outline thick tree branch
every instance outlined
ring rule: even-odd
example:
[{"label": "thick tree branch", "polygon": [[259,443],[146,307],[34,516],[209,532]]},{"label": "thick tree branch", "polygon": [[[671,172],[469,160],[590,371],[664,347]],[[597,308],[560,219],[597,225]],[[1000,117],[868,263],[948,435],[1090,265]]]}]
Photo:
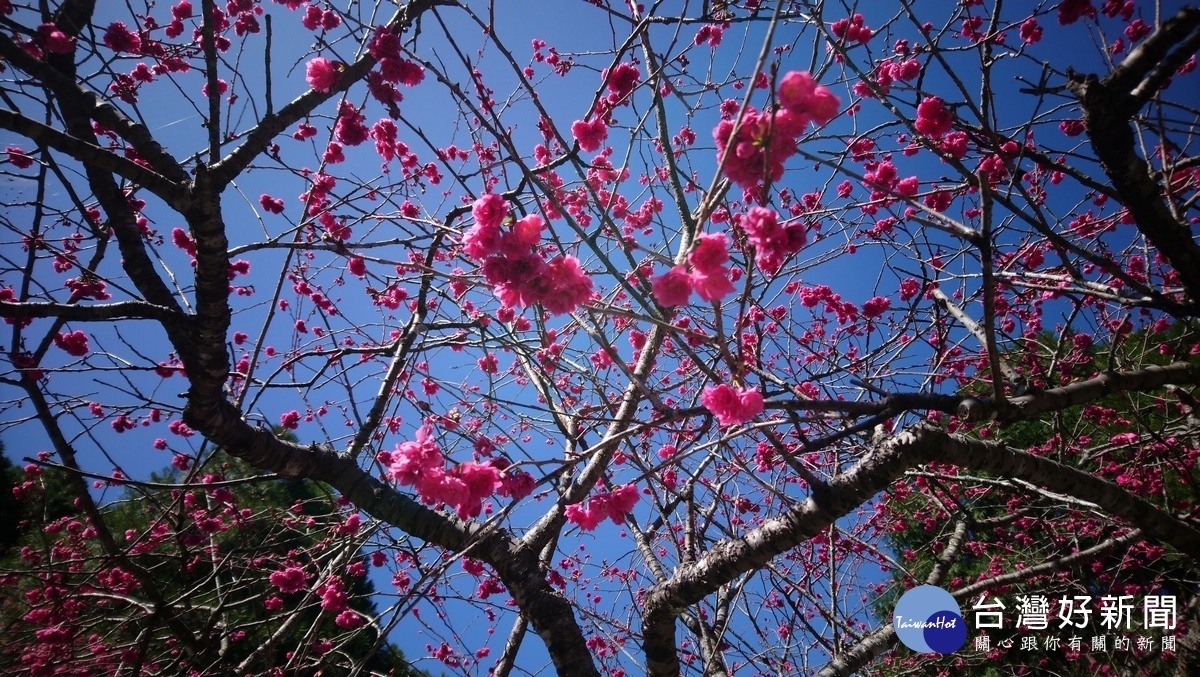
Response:
[{"label": "thick tree branch", "polygon": [[844,474],[829,480],[827,491],[816,493],[783,515],[773,518],[744,536],[718,543],[697,562],[679,567],[672,579],[652,587],[646,597],[643,619],[643,640],[649,674],[660,676],[676,675],[680,672],[675,640],[675,618],[686,609],[742,574],[758,569],[776,556],[817,535],[895,481],[907,469],[932,460],[1028,481],[1097,505],[1111,515],[1134,524],[1147,535],[1193,558],[1200,558],[1200,528],[1168,514],[1106,480],[1044,458],[1010,449],[999,443],[971,440],[920,424],[893,437],[871,451]]},{"label": "thick tree branch", "polygon": [[535,551],[518,543],[502,530],[462,521],[422,505],[371,475],[351,459],[316,445],[307,447],[283,441],[267,430],[253,427],[243,420],[236,409],[218,394],[216,398],[191,397],[184,413],[185,421],[215,444],[258,468],[275,472],[284,477],[313,479],[328,484],[365,512],[416,537],[456,553],[470,551],[470,556],[486,562],[494,568],[519,608],[545,643],[560,675],[598,675],[569,601],[547,583]]},{"label": "thick tree branch", "polygon": [[186,208],[188,197],[186,188],[154,171],[126,159],[83,139],[77,138],[8,109],[0,108],[0,127],[20,134],[39,144],[45,145],[66,154],[84,164],[111,172],[147,189],[176,209]]},{"label": "thick tree branch", "polygon": [[998,442],[974,440],[958,436],[948,436],[936,446],[935,459],[962,467],[1026,481],[1097,505],[1108,514],[1134,524],[1146,535],[1172,547],[1195,560],[1200,560],[1200,528],[1194,523],[1176,518],[1109,481],[1049,459],[1009,448]]},{"label": "thick tree branch", "polygon": [[1187,225],[1174,218],[1161,196],[1161,188],[1156,182],[1146,161],[1137,155],[1134,130],[1129,120],[1156,91],[1172,70],[1163,71],[1170,64],[1177,66],[1189,57],[1200,44],[1200,10],[1185,7],[1167,21],[1110,74],[1102,79],[1094,75],[1082,76],[1070,71],[1067,85],[1080,101],[1086,131],[1102,167],[1116,189],[1138,228],[1175,269],[1188,296],[1193,314],[1200,299],[1200,251]]},{"label": "thick tree branch", "polygon": [[1193,362],[1178,362],[1163,366],[1152,365],[1140,370],[1125,372],[1104,372],[1091,379],[1044,391],[1010,399],[1003,406],[991,399],[963,398],[957,409],[957,415],[965,420],[976,421],[992,418],[1002,421],[1031,419],[1042,413],[1058,411],[1089,402],[1114,393],[1130,391],[1148,391],[1174,384],[1200,384],[1200,366]]},{"label": "thick tree branch", "polygon": [[1104,79],[1104,83],[1113,90],[1132,95],[1125,103],[1128,107],[1122,114],[1131,115],[1151,98],[1175,72],[1182,65],[1200,48],[1200,9],[1193,7],[1183,7],[1174,15],[1165,20],[1159,28],[1134,48]]},{"label": "thick tree branch", "polygon": [[166,323],[177,322],[186,318],[171,309],[139,301],[128,301],[105,304],[83,305],[42,302],[25,302],[19,303],[0,301],[0,317],[11,318],[59,318],[69,321],[105,321],[119,319],[151,319]]},{"label": "thick tree branch", "polygon": [[71,77],[47,63],[34,58],[13,42],[8,36],[0,34],[0,57],[32,76],[56,93],[59,98],[70,102],[75,113],[93,119],[114,132],[133,147],[141,158],[147,161],[156,172],[169,180],[182,185],[190,181],[190,176],[177,160],[160,145],[145,126],[130,119],[109,102],[94,93],[83,88]]},{"label": "thick tree branch", "polygon": [[896,436],[871,451],[845,473],[830,480],[826,491],[813,495],[784,514],[769,520],[744,536],[718,543],[696,563],[680,566],[672,578],[651,588],[646,596],[643,617],[643,645],[648,673],[660,677],[678,675],[680,669],[675,640],[675,618],[687,608],[744,573],[760,568],[777,555],[818,534],[896,480],[909,468],[925,461],[931,450],[930,438],[946,435],[923,424]]}]

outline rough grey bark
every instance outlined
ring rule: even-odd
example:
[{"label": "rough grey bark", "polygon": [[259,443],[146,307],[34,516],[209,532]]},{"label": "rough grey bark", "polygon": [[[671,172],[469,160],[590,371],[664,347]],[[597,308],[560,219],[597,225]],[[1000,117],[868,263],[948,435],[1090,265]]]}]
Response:
[{"label": "rough grey bark", "polygon": [[1071,72],[1067,87],[1077,96],[1082,107],[1086,133],[1106,174],[1135,221],[1138,228],[1170,262],[1177,273],[1190,301],[1190,313],[1195,315],[1200,293],[1200,247],[1196,244],[1189,227],[1174,216],[1162,197],[1163,190],[1152,174],[1148,161],[1138,156],[1131,118],[1159,90],[1174,71],[1200,48],[1200,8],[1184,7],[1166,21],[1104,78]]}]

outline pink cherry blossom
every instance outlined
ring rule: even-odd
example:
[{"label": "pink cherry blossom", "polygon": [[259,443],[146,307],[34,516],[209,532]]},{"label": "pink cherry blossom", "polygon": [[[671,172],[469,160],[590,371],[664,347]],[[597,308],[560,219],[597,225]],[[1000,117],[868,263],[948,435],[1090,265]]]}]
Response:
[{"label": "pink cherry blossom", "polygon": [[501,195],[489,193],[484,195],[475,201],[472,206],[472,215],[477,225],[498,228],[509,213],[508,203]]},{"label": "pink cherry blossom", "polygon": [[696,272],[691,273],[691,283],[693,288],[702,300],[712,302],[719,301],[734,291],[734,286],[730,278],[728,268],[721,267],[708,274]]},{"label": "pink cherry blossom", "polygon": [[840,105],[838,98],[826,88],[818,85],[807,71],[790,71],[781,79],[778,88],[779,103],[786,109],[799,116],[806,116],[818,125],[825,125],[836,116]]},{"label": "pink cherry blossom", "polygon": [[592,293],[592,281],[582,269],[578,260],[573,256],[559,256],[549,261],[542,273],[539,282],[538,300],[547,310],[556,315],[566,314],[571,312],[588,301]]},{"label": "pink cherry blossom", "polygon": [[578,526],[585,531],[591,531],[595,529],[604,518],[605,516],[597,511],[590,511],[578,504],[566,506],[565,513],[566,519],[570,522]]},{"label": "pink cherry blossom", "polygon": [[116,21],[109,25],[103,38],[104,44],[115,52],[140,53],[142,45],[140,37],[129,29],[123,22]]},{"label": "pink cherry blossom", "polygon": [[415,440],[402,443],[392,453],[390,471],[397,481],[404,485],[412,485],[417,483],[423,473],[433,470],[441,471],[444,466],[444,461],[439,447],[433,439],[433,429],[426,425],[418,429]]},{"label": "pink cherry blossom", "polygon": [[889,298],[876,296],[870,299],[862,304],[862,316],[869,319],[881,316],[890,306],[890,302]]},{"label": "pink cherry blossom", "polygon": [[301,569],[294,566],[290,566],[283,569],[271,573],[268,579],[271,584],[275,586],[284,594],[290,594],[306,589],[307,586],[305,572]]},{"label": "pink cherry blossom", "polygon": [[729,241],[726,235],[722,233],[703,233],[698,235],[692,250],[688,253],[688,261],[695,270],[703,274],[715,273],[729,261],[729,254],[728,249]]},{"label": "pink cherry blossom", "polygon": [[716,417],[719,424],[723,426],[729,426],[744,423],[763,411],[764,401],[761,394],[756,389],[746,388],[738,390],[726,384],[706,387],[702,393],[701,400],[702,405]]},{"label": "pink cherry blossom", "polygon": [[794,223],[784,226],[779,223],[779,216],[775,211],[761,207],[750,207],[741,224],[749,240],[755,247],[755,259],[759,269],[768,274],[777,272],[787,256],[798,252],[806,244],[806,227],[801,223]]},{"label": "pink cherry blossom", "polygon": [[608,129],[603,119],[596,117],[589,121],[576,120],[571,126],[572,135],[578,142],[581,149],[587,152],[597,151],[607,138]]},{"label": "pink cherry blossom", "polygon": [[651,283],[652,293],[659,304],[665,307],[682,306],[686,305],[693,290],[692,279],[686,267],[682,265],[676,265],[665,273],[652,279]]},{"label": "pink cherry blossom", "polygon": [[322,57],[318,57],[309,61],[306,66],[306,78],[311,87],[316,91],[327,94],[338,82],[341,76],[341,64],[329,60]]},{"label": "pink cherry blossom", "polygon": [[74,39],[63,32],[53,23],[43,23],[38,28],[38,36],[41,43],[48,52],[60,54],[68,54],[72,52],[74,48]]},{"label": "pink cherry blossom", "polygon": [[931,138],[939,138],[951,130],[953,126],[953,114],[946,109],[943,101],[937,97],[926,97],[918,106],[915,126],[918,131]]},{"label": "pink cherry blossom", "polygon": [[18,168],[25,169],[33,165],[33,158],[24,152],[20,147],[8,146],[6,150],[9,162]]},{"label": "pink cherry blossom", "polygon": [[84,356],[89,352],[88,339],[86,334],[79,330],[68,333],[60,333],[54,336],[54,344],[72,356]]}]

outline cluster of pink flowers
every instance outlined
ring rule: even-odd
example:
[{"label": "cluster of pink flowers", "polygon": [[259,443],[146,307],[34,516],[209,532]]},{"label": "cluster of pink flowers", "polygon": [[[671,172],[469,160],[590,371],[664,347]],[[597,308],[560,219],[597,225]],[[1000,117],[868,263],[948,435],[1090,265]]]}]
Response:
[{"label": "cluster of pink flowers", "polygon": [[741,221],[741,225],[749,240],[755,247],[755,261],[760,270],[767,274],[772,274],[778,271],[787,256],[797,253],[806,243],[806,232],[805,225],[799,222],[792,223],[785,226],[779,223],[779,215],[773,210],[757,206],[751,208]]},{"label": "cluster of pink flowers", "polygon": [[1057,18],[1060,25],[1070,25],[1082,18],[1096,18],[1096,11],[1094,6],[1090,0],[1064,0],[1059,4]]},{"label": "cluster of pink flowers", "polygon": [[866,318],[871,319],[881,316],[890,306],[890,302],[889,298],[876,296],[870,299],[862,304],[862,316]]},{"label": "cluster of pink flowers", "polygon": [[620,63],[610,71],[606,70],[602,73],[608,93],[606,101],[609,108],[615,106],[629,95],[637,85],[640,79],[640,72],[634,63]]},{"label": "cluster of pink flowers", "polygon": [[1019,28],[1019,35],[1022,40],[1028,44],[1033,44],[1040,41],[1043,34],[1043,30],[1040,26],[1036,18],[1030,17],[1023,22]]},{"label": "cluster of pink flowers", "polygon": [[381,464],[388,468],[388,475],[404,486],[414,486],[422,501],[430,505],[443,504],[453,507],[461,519],[475,518],[482,512],[482,501],[497,493],[518,500],[533,490],[531,479],[526,473],[506,473],[501,470],[508,465],[502,461],[498,463],[465,462],[447,470],[442,452],[433,437],[433,429],[426,424],[418,430],[415,440],[402,443],[392,452],[380,452],[377,458]]},{"label": "cluster of pink flowers", "polygon": [[[389,84],[403,84],[407,86],[415,86],[424,79],[424,68],[412,61],[401,56],[401,46],[398,35],[386,27],[377,27],[368,48],[369,53],[379,62],[379,74],[382,81]],[[389,97],[380,97],[378,91],[373,91],[377,98],[387,99]],[[381,89],[377,84],[374,90]],[[398,92],[392,95],[398,97]]]},{"label": "cluster of pink flowers", "polygon": [[953,128],[953,114],[945,108],[944,102],[940,98],[934,97],[927,97],[918,105],[915,126],[918,131],[931,138],[940,138]]},{"label": "cluster of pink flowers", "polygon": [[860,14],[855,14],[851,17],[841,19],[831,24],[830,29],[834,36],[848,43],[866,44],[874,33],[864,22],[864,17]]},{"label": "cluster of pink flowers", "polygon": [[86,334],[81,331],[77,330],[69,333],[58,333],[53,339],[56,346],[73,356],[84,356],[89,352],[88,339]]},{"label": "cluster of pink flowers", "polygon": [[836,116],[840,104],[837,98],[826,88],[818,85],[807,72],[791,71],[781,79],[778,90],[779,110],[759,112],[748,108],[737,131],[737,137],[733,137],[735,122],[730,119],[722,120],[713,131],[724,173],[744,189],[751,190],[759,186],[764,180],[777,181],[782,177],[784,162],[797,152],[796,141],[810,122],[820,125],[826,124]]},{"label": "cluster of pink flowers", "polygon": [[[274,198],[265,193],[260,196],[260,204],[264,210],[274,214],[281,214],[284,210],[284,201],[281,199]],[[194,245],[193,247],[193,257],[194,255]]]},{"label": "cluster of pink flowers", "polygon": [[763,397],[757,390],[750,388],[736,389],[726,384],[706,387],[701,395],[701,404],[713,414],[721,426],[730,426],[745,423],[763,411],[764,405]]},{"label": "cluster of pink flowers", "polygon": [[48,52],[60,54],[68,54],[72,52],[74,48],[74,39],[63,32],[54,23],[43,23],[38,27],[37,41]]},{"label": "cluster of pink flowers", "polygon": [[592,282],[574,256],[558,255],[547,262],[537,248],[545,222],[540,216],[530,215],[511,223],[510,228],[504,228],[508,213],[508,204],[501,195],[487,194],[477,200],[472,209],[475,223],[462,238],[464,254],[481,264],[482,273],[497,297],[507,308],[526,307],[540,303],[545,309],[556,315],[570,313],[592,296]]},{"label": "cluster of pink flowers", "polygon": [[692,292],[696,292],[705,301],[719,301],[734,290],[727,264],[729,260],[728,239],[725,234],[700,234],[688,257],[689,268],[678,264],[665,273],[651,280],[652,292],[660,305],[667,307],[686,305]]},{"label": "cluster of pink flowers", "polygon": [[344,145],[357,146],[366,141],[369,136],[369,131],[365,125],[365,116],[351,103],[347,101],[342,101],[339,106],[338,118],[335,125],[334,134],[335,138]]},{"label": "cluster of pink flowers", "polygon": [[290,594],[304,590],[307,586],[305,573],[301,568],[294,566],[289,566],[271,573],[268,578],[269,582],[280,590],[283,594]]},{"label": "cluster of pink flowers", "polygon": [[171,8],[172,20],[164,28],[164,32],[167,37],[172,39],[177,38],[183,33],[185,28],[183,22],[184,19],[191,18],[193,14],[193,8],[190,0],[182,0]]},{"label": "cluster of pink flowers", "polygon": [[306,9],[305,13],[301,20],[302,25],[310,31],[315,31],[319,29],[332,30],[338,27],[341,22],[340,16],[336,12],[329,10],[322,10],[318,7],[314,5],[308,5]]},{"label": "cluster of pink flowers", "polygon": [[606,517],[619,526],[626,518],[640,498],[635,485],[627,484],[616,488],[612,492],[598,494],[590,497],[586,503],[586,507],[582,504],[567,505],[565,512],[566,519],[586,531],[594,530]]},{"label": "cluster of pink flowers", "polygon": [[[879,93],[885,95],[889,92],[892,85],[897,81],[907,82],[919,75],[921,71],[921,63],[915,59],[910,59],[905,61],[885,61],[877,64],[870,77]],[[876,90],[864,79],[855,83],[851,90],[858,96],[864,98],[876,98]]]},{"label": "cluster of pink flowers", "polygon": [[109,25],[103,38],[104,44],[115,52],[141,53],[142,47],[140,36],[132,31],[122,22],[117,21]]}]

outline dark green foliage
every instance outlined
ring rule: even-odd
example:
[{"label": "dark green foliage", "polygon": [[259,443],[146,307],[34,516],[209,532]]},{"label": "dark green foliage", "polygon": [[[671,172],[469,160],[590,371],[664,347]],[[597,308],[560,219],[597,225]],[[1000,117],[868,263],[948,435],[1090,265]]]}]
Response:
[{"label": "dark green foliage", "polygon": [[[971,632],[963,649],[949,657],[918,656],[897,643],[896,659],[879,666],[877,674],[908,674],[952,668],[954,674],[988,677],[1016,674],[1092,675],[1098,670],[1114,670],[1113,674],[1175,675],[1173,655],[1160,653],[1162,630],[1141,630],[1141,600],[1146,594],[1176,597],[1180,636],[1195,619],[1185,608],[1200,590],[1200,571],[1193,560],[1151,542],[1134,540],[1034,576],[988,589],[989,598],[1005,602],[1005,629],[987,629],[991,652],[976,650],[973,606],[980,594],[959,601]],[[966,539],[941,587],[952,591],[1058,560],[1101,545],[1128,532],[1130,527],[1076,502],[1014,482],[981,474],[967,475],[952,467],[932,464],[895,487],[887,499],[887,514],[898,527],[887,538],[904,570],[891,572],[895,585],[874,604],[878,619],[887,622],[902,590],[925,582],[959,522],[966,523]],[[1070,408],[1040,420],[1027,420],[1007,425],[945,422],[952,431],[976,435],[1104,477],[1124,490],[1170,512],[1185,515],[1200,503],[1196,447],[1200,446],[1200,429],[1192,393],[1175,389],[1164,396],[1129,393],[1108,396],[1084,406]],[[1168,363],[1189,357],[1197,336],[1180,324],[1165,331],[1133,331],[1115,346],[1097,346],[1082,338],[1044,336],[1041,345],[1060,346],[1057,352],[1020,365],[1035,388],[1049,388],[1089,378],[1110,368]],[[1093,615],[1090,625],[1080,631],[1084,647],[1078,655],[1044,647],[1045,638],[1058,637],[1065,644],[1072,630],[1059,628],[1057,600],[1063,597],[1092,597]],[[1133,630],[1104,630],[1099,622],[1100,597],[1134,595]],[[1018,629],[1016,601],[1020,595],[1042,595],[1050,600],[1050,624],[1047,630]],[[1155,638],[1154,651],[1112,651],[1112,639],[1119,636]],[[1091,635],[1109,635],[1109,650],[1089,651]],[[1021,637],[1037,637],[1038,650],[1020,651]],[[1013,648],[997,650],[1007,640]]]},{"label": "dark green foliage", "polygon": [[[358,536],[344,525],[352,512],[338,506],[337,497],[315,482],[268,478],[219,451],[208,455],[201,467],[183,471],[173,468],[154,474],[148,482],[125,486],[121,498],[102,507],[106,524],[122,553],[114,558],[91,534],[75,506],[72,485],[64,471],[48,467],[16,497],[10,488],[29,480],[21,469],[3,462],[5,530],[0,531],[0,573],[6,588],[0,599],[0,629],[18,641],[0,652],[0,666],[31,663],[33,653],[41,652],[37,662],[63,666],[76,665],[83,654],[71,649],[56,657],[52,643],[40,642],[47,630],[62,630],[83,653],[100,645],[94,670],[196,671],[200,674],[367,674],[420,675],[369,621],[377,615]],[[338,614],[322,609],[319,583],[341,585],[350,610],[357,612],[359,627],[342,627],[334,621]],[[308,580],[304,590],[286,594],[270,581],[270,574],[287,566],[303,568]],[[77,560],[71,574],[61,571],[48,579],[42,562]],[[60,603],[47,593],[53,588],[69,596],[88,595],[87,604]],[[196,646],[176,650],[180,625],[197,638]],[[153,598],[165,599],[172,612],[153,611]]]}]

